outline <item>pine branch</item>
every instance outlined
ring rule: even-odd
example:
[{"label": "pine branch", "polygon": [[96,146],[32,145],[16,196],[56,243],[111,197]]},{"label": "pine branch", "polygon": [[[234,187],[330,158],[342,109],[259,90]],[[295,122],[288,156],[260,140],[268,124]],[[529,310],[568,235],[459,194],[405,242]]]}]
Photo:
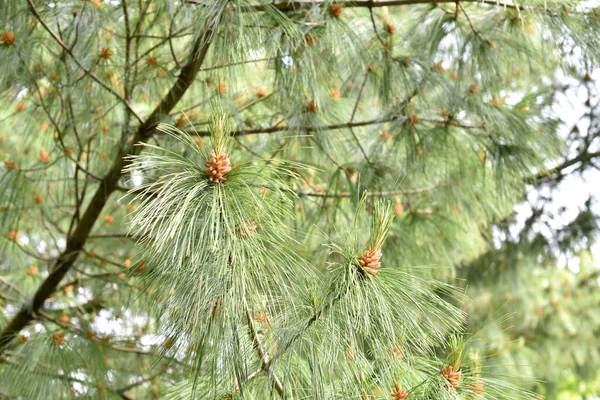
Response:
[{"label": "pine branch", "polygon": [[21,251],[28,256],[40,261],[46,262],[50,262],[54,261],[54,259],[45,257],[39,254],[35,254],[35,253],[29,250],[22,245],[16,241],[12,243]]},{"label": "pine branch", "polygon": [[128,102],[118,93],[99,79],[96,75],[85,67],[75,56],[72,51],[61,39],[47,24],[42,18],[32,0],[27,0],[29,7],[37,19],[43,27],[59,45],[74,61],[82,71],[102,87],[122,102],[125,106],[138,121],[143,122],[143,119],[139,116]]},{"label": "pine branch", "polygon": [[591,283],[598,283],[598,279],[600,276],[600,270],[596,270],[590,274],[586,277],[580,280],[577,285],[578,287],[583,288],[589,287]]},{"label": "pine branch", "polygon": [[[92,388],[95,386],[90,382],[85,380],[70,376],[64,372],[60,373],[56,373],[54,368],[50,365],[41,362],[38,366],[43,368],[43,371],[40,367],[36,372],[55,379],[64,380],[73,383],[75,382],[90,388]],[[7,354],[0,355],[0,362],[5,363],[12,365],[16,368],[20,366],[20,362],[15,360],[9,358],[8,355],[13,352],[6,352]],[[106,389],[116,394],[120,397],[125,400],[133,400],[128,397],[117,392],[117,390],[111,387],[106,387]],[[12,400],[12,397],[4,397],[0,392],[0,400]],[[21,362],[26,362],[26,360],[22,360]]]},{"label": "pine branch", "polygon": [[[241,136],[257,134],[266,134],[289,131],[302,131],[308,133],[313,132],[342,129],[348,129],[373,125],[381,124],[398,120],[404,120],[409,117],[406,115],[391,115],[365,121],[351,122],[317,126],[296,126],[276,125],[264,128],[246,129],[235,130],[231,132],[232,136]],[[420,118],[420,121],[428,122],[444,126],[451,126],[466,129],[484,129],[484,125],[469,125],[446,119],[444,120],[436,119]],[[205,137],[210,136],[210,132],[206,130],[202,131],[186,131],[187,134],[196,136]]]},{"label": "pine branch", "polygon": [[[122,5],[124,21],[125,33],[125,57],[124,88],[124,99],[129,102],[131,89],[130,84],[130,78],[131,66],[129,65],[131,52],[131,45],[132,39],[130,29],[129,13],[128,9],[127,0],[122,0]],[[127,107],[125,111],[128,111]]]},{"label": "pine branch", "polygon": [[[346,8],[373,8],[408,5],[440,3],[455,3],[457,0],[439,0],[435,1],[427,0],[383,0],[379,1],[373,0],[344,0],[334,3]],[[291,0],[293,1],[275,2],[268,4],[262,4],[250,5],[242,8],[249,9],[255,11],[265,11],[267,7],[274,7],[282,11],[290,11],[302,9],[308,9],[319,6],[321,4],[330,4],[324,1],[298,0]],[[465,2],[471,2],[513,9],[523,9],[525,7],[510,3],[492,0],[461,0]],[[202,5],[202,0],[186,0],[186,2],[191,4]]]},{"label": "pine branch", "polygon": [[[364,78],[359,90],[356,101],[353,108],[349,123],[353,123],[362,95],[370,73],[368,70],[365,74]],[[371,166],[373,165],[356,134],[352,128],[350,128],[351,135],[359,148],[363,156],[369,165]]]},{"label": "pine branch", "polygon": [[[386,197],[394,195],[405,194],[415,194],[427,192],[435,189],[441,185],[436,184],[422,188],[399,190],[387,191],[369,192],[365,192],[364,195],[371,197]],[[327,193],[323,192],[305,191],[296,191],[297,195],[301,197],[307,196],[308,197],[333,198],[349,198],[354,195],[351,193],[345,192]]]},{"label": "pine branch", "polygon": [[273,361],[283,355],[288,349],[294,345],[296,341],[300,339],[310,328],[313,324],[319,320],[322,316],[333,308],[339,300],[340,301],[346,294],[347,290],[336,293],[337,295],[324,303],[317,309],[316,306],[312,316],[305,321],[303,327],[290,338],[290,339],[284,346],[278,347],[277,353],[269,360],[269,365],[273,363]]},{"label": "pine branch", "polygon": [[[136,57],[132,64],[136,65],[143,60],[151,53],[156,49],[164,44],[173,38],[181,37],[186,36],[192,34],[183,34],[184,31],[188,29],[188,27],[181,29],[169,36],[165,37],[158,43],[152,46],[141,54],[136,56]],[[137,37],[136,40],[140,40]]]},{"label": "pine branch", "polygon": [[281,398],[285,400],[285,393],[281,382],[273,370],[271,365],[271,361],[268,356],[265,350],[263,349],[262,344],[254,327],[251,313],[247,303],[244,303],[247,322],[253,344],[259,356],[261,363],[261,368],[269,374],[270,378],[273,382],[275,388]]},{"label": "pine branch", "polygon": [[130,384],[121,388],[119,388],[115,391],[120,395],[124,397],[126,392],[146,383],[151,381],[165,373],[165,369],[162,369],[162,370],[146,378],[142,378],[142,379],[136,382]]},{"label": "pine branch", "polygon": [[[64,277],[73,265],[83,248],[94,225],[110,196],[117,188],[123,169],[127,163],[124,159],[128,154],[132,154],[137,150],[129,143],[119,151],[111,169],[103,178],[89,203],[76,228],[67,239],[66,248],[58,257],[50,269],[50,273],[35,292],[30,304],[20,310],[10,321],[0,333],[0,354],[17,333],[35,319],[38,311],[43,307],[44,303],[54,292]],[[138,120],[143,121],[137,131],[134,142],[144,141],[148,139],[162,117],[170,112],[192,84],[205,58],[212,39],[214,30],[220,21],[220,17],[216,20],[209,21],[202,34],[195,40],[192,52],[186,64],[169,92],[145,121],[140,118]],[[31,0],[27,0],[29,6],[48,32],[72,55],[66,46],[49,28],[43,21]]]},{"label": "pine branch", "polygon": [[[89,234],[88,239],[97,239],[116,238],[127,238],[133,240],[137,240],[132,234],[126,233],[107,233],[105,234],[96,234],[90,235]],[[126,188],[120,188],[116,190],[123,190],[127,191],[132,189]]]},{"label": "pine branch", "polygon": [[533,184],[558,174],[562,175],[563,170],[581,162],[582,163],[589,162],[597,157],[600,157],[600,152],[596,152],[590,153],[585,152],[571,159],[567,160],[561,164],[557,166],[546,171],[541,172],[535,175],[525,178],[524,181],[529,184]]},{"label": "pine branch", "polygon": [[141,125],[137,134],[139,140],[147,140],[163,117],[168,115],[178,102],[193,82],[204,60],[213,37],[214,31],[212,26],[203,32],[195,42],[188,62],[181,71],[177,80],[168,93],[145,121]]},{"label": "pine branch", "polygon": [[457,1],[456,3],[457,7],[456,15],[458,16],[458,12],[459,8],[462,11],[466,18],[472,31],[478,39],[487,45],[491,47],[492,43],[488,40],[483,37],[475,27],[471,19],[464,8],[461,3]]},{"label": "pine branch", "polygon": [[112,271],[110,272],[106,272],[94,274],[87,274],[81,277],[78,277],[64,283],[57,288],[56,291],[61,291],[70,286],[75,286],[73,285],[81,284],[90,280],[101,278],[106,278],[115,277],[124,271]]}]

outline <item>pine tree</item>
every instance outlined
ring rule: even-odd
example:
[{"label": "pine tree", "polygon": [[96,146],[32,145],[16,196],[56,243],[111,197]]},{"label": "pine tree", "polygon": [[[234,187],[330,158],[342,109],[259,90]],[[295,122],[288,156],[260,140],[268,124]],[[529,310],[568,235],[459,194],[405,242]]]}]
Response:
[{"label": "pine tree", "polygon": [[[588,82],[600,58],[600,10],[581,1],[423,1],[419,0],[343,1],[155,0],[5,0],[0,7],[1,104],[0,125],[1,260],[0,265],[0,397],[29,399],[94,398],[208,398],[336,398],[414,400],[535,399],[538,385],[511,362],[497,367],[489,337],[505,320],[467,319],[468,303],[461,274],[478,284],[477,264],[501,259],[492,239],[493,229],[508,219],[530,185],[562,172],[548,164],[561,161],[567,141],[560,136],[558,120],[548,116],[549,96],[560,83],[561,72]],[[593,160],[592,137],[582,154]]]},{"label": "pine tree", "polygon": [[[581,182],[597,180],[600,131],[598,121],[598,85],[590,75],[572,74],[560,80],[560,87],[555,83],[538,89],[549,118],[556,120],[565,140],[560,159],[554,161],[552,167],[533,176],[528,181],[530,188],[520,216],[511,215],[493,226],[503,238],[500,245],[489,249],[476,259],[462,265],[460,276],[469,282],[470,297],[479,299],[468,308],[471,323],[488,326],[493,335],[490,348],[498,365],[520,365],[519,373],[528,376],[536,376],[541,380],[536,391],[543,393],[546,399],[575,398],[588,398],[598,393],[600,357],[596,341],[599,330],[598,293],[598,264],[596,251],[598,231],[597,189],[592,185],[585,187]],[[513,315],[511,319],[501,318],[507,312]]]}]

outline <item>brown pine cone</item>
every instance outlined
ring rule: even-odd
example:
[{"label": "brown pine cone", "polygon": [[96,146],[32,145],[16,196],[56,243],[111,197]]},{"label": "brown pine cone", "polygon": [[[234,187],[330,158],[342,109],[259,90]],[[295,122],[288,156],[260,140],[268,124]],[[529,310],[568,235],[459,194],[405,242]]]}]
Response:
[{"label": "brown pine cone", "polygon": [[50,157],[49,153],[43,150],[41,150],[38,159],[43,163],[49,163],[50,159]]},{"label": "brown pine cone", "polygon": [[53,334],[52,339],[52,343],[57,346],[61,346],[65,344],[65,338],[64,334],[60,332],[57,332]]},{"label": "brown pine cone", "polygon": [[12,229],[14,230],[10,230],[7,236],[8,240],[12,241],[16,241],[19,239],[20,235],[20,233],[16,230]]},{"label": "brown pine cone", "polygon": [[257,96],[257,97],[262,98],[266,97],[268,94],[267,90],[264,88],[257,88],[255,92]]},{"label": "brown pine cone", "polygon": [[341,92],[339,88],[337,89],[333,89],[328,92],[329,96],[334,100],[339,100],[341,96]]},{"label": "brown pine cone", "polygon": [[385,31],[391,35],[392,35],[395,33],[396,29],[395,25],[393,23],[389,22],[387,23],[386,23],[384,27]]},{"label": "brown pine cone", "polygon": [[408,396],[408,391],[404,388],[403,388],[398,384],[396,384],[393,391],[391,392],[391,396],[392,400],[405,400]]},{"label": "brown pine cone", "polygon": [[420,119],[418,116],[414,115],[409,115],[407,121],[410,124],[408,125],[414,126],[419,123]]},{"label": "brown pine cone", "polygon": [[153,56],[148,56],[150,57],[146,58],[146,62],[145,60],[147,66],[156,66],[158,63],[157,58]]},{"label": "brown pine cone", "polygon": [[258,312],[256,313],[255,314],[255,318],[258,322],[267,327],[271,327],[271,317],[269,313],[267,312]]},{"label": "brown pine cone", "polygon": [[99,53],[99,57],[105,60],[110,59],[113,53],[111,49],[105,47],[104,49],[103,47]]},{"label": "brown pine cone", "polygon": [[398,360],[402,360],[404,357],[401,350],[400,349],[397,345],[394,344],[390,346],[391,347],[387,350]]},{"label": "brown pine cone", "polygon": [[6,30],[0,34],[0,43],[5,46],[10,46],[14,44],[16,38],[15,34],[7,30]]},{"label": "brown pine cone", "polygon": [[223,301],[219,298],[217,297],[214,302],[212,306],[211,316],[214,317],[221,314],[223,309]]},{"label": "brown pine cone", "polygon": [[241,236],[245,237],[249,236],[256,231],[257,227],[257,223],[253,220],[244,220],[243,226],[237,226],[235,227],[235,231]]},{"label": "brown pine cone", "polygon": [[310,100],[306,106],[306,108],[305,106],[306,112],[310,112],[314,113],[317,112],[318,108],[316,103],[315,100]]},{"label": "brown pine cone", "polygon": [[340,18],[343,9],[341,5],[337,4],[332,4],[330,7],[329,11],[330,15],[336,18]]},{"label": "brown pine cone", "polygon": [[17,167],[17,165],[15,161],[14,160],[6,159],[8,160],[4,160],[4,166],[9,170],[16,169]]},{"label": "brown pine cone", "polygon": [[452,366],[447,366],[441,369],[440,376],[446,380],[449,386],[455,390],[459,388],[461,379],[461,373],[462,372],[458,371],[455,372]]},{"label": "brown pine cone", "polygon": [[31,277],[33,277],[37,276],[39,272],[39,268],[37,264],[32,264],[26,268],[26,274]]},{"label": "brown pine cone", "polygon": [[232,170],[229,158],[226,153],[222,153],[217,156],[213,150],[210,155],[210,159],[204,163],[205,167],[207,168],[205,172],[211,182],[217,183],[226,182],[228,179],[223,176],[228,173]]},{"label": "brown pine cone", "polygon": [[308,46],[313,46],[315,44],[315,40],[314,37],[309,34],[306,34],[305,37],[305,41]]},{"label": "brown pine cone", "polygon": [[359,258],[359,263],[361,268],[368,274],[372,276],[378,275],[379,271],[378,270],[381,266],[380,260],[382,253],[380,249],[375,250],[371,250],[370,246],[367,246],[367,249],[363,252]]}]

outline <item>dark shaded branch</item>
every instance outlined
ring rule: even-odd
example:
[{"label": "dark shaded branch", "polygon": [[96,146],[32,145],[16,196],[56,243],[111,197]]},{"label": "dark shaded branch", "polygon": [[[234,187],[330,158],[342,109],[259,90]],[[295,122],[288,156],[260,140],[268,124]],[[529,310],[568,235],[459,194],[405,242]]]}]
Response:
[{"label": "dark shaded branch", "polygon": [[479,39],[484,42],[488,43],[481,35],[477,29],[475,27],[471,19],[464,8],[461,4],[461,3],[457,1],[456,3],[457,7],[456,16],[458,16],[458,10],[461,10],[465,16],[472,31],[478,39]]},{"label": "dark shaded branch", "polygon": [[572,159],[568,160],[557,166],[546,171],[541,172],[535,175],[525,178],[524,181],[529,184],[533,184],[558,174],[562,174],[562,171],[567,168],[577,164],[581,162],[582,163],[590,162],[595,158],[600,156],[600,152],[587,153],[587,152],[578,155]]}]

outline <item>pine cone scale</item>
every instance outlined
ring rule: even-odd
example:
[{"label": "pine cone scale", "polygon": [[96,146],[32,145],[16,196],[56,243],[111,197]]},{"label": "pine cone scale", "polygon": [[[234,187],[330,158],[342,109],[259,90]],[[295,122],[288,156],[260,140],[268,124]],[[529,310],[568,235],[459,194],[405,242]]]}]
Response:
[{"label": "pine cone scale", "polygon": [[359,265],[364,272],[371,276],[379,275],[379,269],[381,266],[380,259],[382,255],[381,249],[373,250],[368,246],[358,259]]},{"label": "pine cone scale", "polygon": [[205,172],[211,182],[217,183],[226,182],[228,179],[223,176],[229,173],[232,169],[227,153],[221,153],[218,155],[213,151],[211,151],[209,160],[204,162],[204,166],[207,168]]}]

